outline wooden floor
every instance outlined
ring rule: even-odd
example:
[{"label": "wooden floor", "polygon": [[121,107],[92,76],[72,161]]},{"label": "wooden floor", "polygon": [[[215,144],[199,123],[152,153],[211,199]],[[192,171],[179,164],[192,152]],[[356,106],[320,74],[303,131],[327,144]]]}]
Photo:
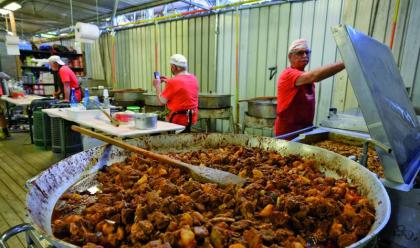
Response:
[{"label": "wooden floor", "polygon": [[[35,176],[58,161],[62,159],[60,155],[42,149],[30,144],[29,133],[12,133],[10,139],[6,140],[0,140],[0,234],[10,227],[24,222],[28,222],[26,215],[25,204],[26,195],[27,191],[24,186],[25,182],[29,179]],[[15,248],[24,247],[25,241],[24,235],[20,235],[16,238],[9,239],[9,246]]]}]

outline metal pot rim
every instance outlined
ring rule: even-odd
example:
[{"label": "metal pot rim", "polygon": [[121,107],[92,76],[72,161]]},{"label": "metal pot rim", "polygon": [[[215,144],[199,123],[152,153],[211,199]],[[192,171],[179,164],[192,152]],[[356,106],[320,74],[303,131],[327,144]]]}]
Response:
[{"label": "metal pot rim", "polygon": [[277,100],[275,99],[271,100],[252,100],[247,102],[253,104],[269,105],[277,105]]},{"label": "metal pot rim", "polygon": [[202,97],[216,98],[223,97],[230,97],[233,95],[227,94],[216,94],[204,93],[200,93],[199,96],[199,98]]},{"label": "metal pot rim", "polygon": [[[325,173],[329,176],[345,178],[357,185],[361,193],[374,203],[376,214],[375,221],[370,231],[365,237],[349,246],[351,248],[363,246],[383,229],[388,221],[391,213],[391,206],[389,197],[383,185],[374,173],[345,157],[321,148],[298,143],[270,138],[239,134],[184,134],[180,135],[163,135],[148,137],[144,137],[128,142],[147,149],[160,148],[164,152],[170,150],[192,149],[196,146],[211,145],[240,144],[250,147],[258,147],[273,150],[285,155],[295,154],[315,159]],[[38,222],[32,217],[34,216],[45,225],[33,225],[36,229],[52,242],[60,247],[77,247],[51,236],[51,219],[49,205],[56,204],[54,200],[67,190],[66,185],[73,185],[73,181],[79,182],[82,176],[92,175],[105,165],[124,160],[128,153],[119,148],[107,145],[103,145],[79,153],[69,157],[55,164],[35,178],[31,184],[37,187],[30,187],[27,196],[27,209],[32,222]],[[46,226],[47,230],[41,230],[42,226]],[[178,141],[173,144],[173,140]]]}]

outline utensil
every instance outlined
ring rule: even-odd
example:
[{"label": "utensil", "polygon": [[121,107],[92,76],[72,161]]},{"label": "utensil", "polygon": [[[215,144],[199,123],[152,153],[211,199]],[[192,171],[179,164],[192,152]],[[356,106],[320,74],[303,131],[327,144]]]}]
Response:
[{"label": "utensil", "polygon": [[246,179],[224,171],[215,169],[209,167],[201,166],[196,166],[171,158],[168,156],[152,152],[141,148],[136,146],[131,145],[122,141],[118,140],[112,138],[78,126],[73,125],[71,129],[82,134],[90,136],[97,139],[130,151],[135,152],[164,163],[177,166],[180,168],[188,170],[193,178],[198,181],[203,182],[210,182],[215,183],[221,185],[236,184],[241,186],[245,183]]},{"label": "utensil", "polygon": [[97,107],[101,110],[101,112],[105,114],[106,116],[110,121],[112,125],[118,127],[120,125],[119,121],[118,121],[115,119],[107,112],[95,101],[93,101]]}]

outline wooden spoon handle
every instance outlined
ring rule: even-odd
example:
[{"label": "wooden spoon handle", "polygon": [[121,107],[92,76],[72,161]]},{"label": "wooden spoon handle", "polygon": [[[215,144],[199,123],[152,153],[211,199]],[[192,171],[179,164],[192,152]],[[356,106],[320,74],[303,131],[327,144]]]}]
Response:
[{"label": "wooden spoon handle", "polygon": [[189,165],[181,161],[168,157],[168,156],[152,152],[130,144],[98,133],[72,124],[71,128],[72,130],[80,133],[97,139],[124,149],[141,154],[149,158],[168,164],[176,165],[191,170]]}]

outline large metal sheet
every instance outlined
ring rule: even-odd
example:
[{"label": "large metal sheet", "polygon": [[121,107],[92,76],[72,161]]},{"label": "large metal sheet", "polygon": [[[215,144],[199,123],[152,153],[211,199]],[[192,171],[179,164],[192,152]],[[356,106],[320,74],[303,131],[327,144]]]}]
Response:
[{"label": "large metal sheet", "polygon": [[372,138],[392,148],[391,154],[377,148],[381,161],[384,166],[385,175],[387,179],[397,183],[411,185],[420,168],[420,126],[404,86],[402,78],[389,48],[383,44],[362,33],[355,30],[349,26],[341,25],[333,28],[333,33],[344,62],[357,98]]}]

